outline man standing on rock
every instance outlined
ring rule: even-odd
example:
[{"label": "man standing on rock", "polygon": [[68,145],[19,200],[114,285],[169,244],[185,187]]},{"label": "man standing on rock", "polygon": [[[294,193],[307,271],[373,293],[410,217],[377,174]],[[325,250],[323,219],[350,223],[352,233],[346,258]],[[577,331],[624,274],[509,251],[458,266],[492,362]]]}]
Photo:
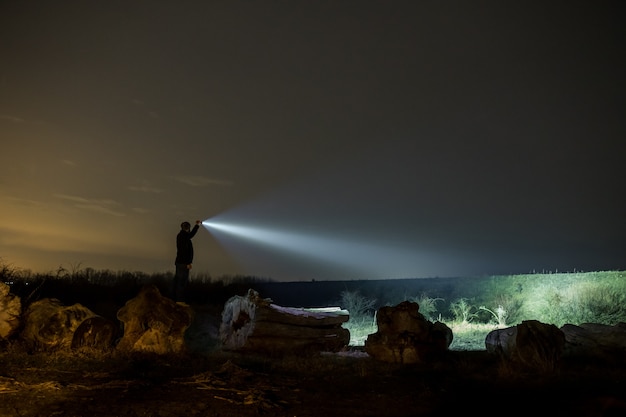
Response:
[{"label": "man standing on rock", "polygon": [[176,241],[177,252],[175,262],[176,269],[173,284],[173,289],[172,293],[174,301],[180,302],[184,302],[186,289],[189,282],[189,277],[194,255],[193,246],[191,239],[195,236],[201,223],[201,220],[197,220],[195,225],[192,230],[190,223],[186,221],[181,224],[181,229],[177,236]]}]

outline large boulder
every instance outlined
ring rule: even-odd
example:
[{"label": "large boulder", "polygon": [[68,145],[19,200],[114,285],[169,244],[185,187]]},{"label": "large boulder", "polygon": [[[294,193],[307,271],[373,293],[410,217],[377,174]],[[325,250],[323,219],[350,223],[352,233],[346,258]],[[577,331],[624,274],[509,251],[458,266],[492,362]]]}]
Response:
[{"label": "large boulder", "polygon": [[157,287],[153,285],[146,285],[140,291],[137,297],[130,300],[117,312],[117,317],[123,324],[123,335],[117,346],[118,351],[151,353],[158,354],[182,353],[186,351],[186,346],[184,336],[186,331],[190,326],[194,317],[191,307],[183,303],[177,303],[161,294]]},{"label": "large boulder", "polygon": [[407,364],[425,362],[439,356],[443,352],[447,351],[453,339],[452,330],[442,322],[429,322],[419,311],[419,305],[414,302],[405,301],[393,307],[386,306],[379,309],[376,316],[378,329],[376,333],[369,335],[365,343],[365,349],[368,354],[375,359],[386,362]]},{"label": "large boulder", "polygon": [[10,287],[4,283],[0,281],[0,340],[7,339],[17,332],[19,325],[22,312],[21,299],[17,296],[10,293]]},{"label": "large boulder", "polygon": [[562,331],[552,324],[547,324],[534,320],[528,320],[514,326],[489,332],[485,340],[486,351],[497,355],[510,365],[532,371],[549,372],[556,370],[564,351],[565,337]]},{"label": "large boulder", "polygon": [[75,304],[71,306],[65,306],[58,299],[46,298],[32,303],[28,307],[23,315],[24,327],[21,333],[20,337],[30,349],[38,351],[48,351],[69,348],[71,347],[75,332],[84,321],[92,317],[96,317],[96,314],[81,304]]}]

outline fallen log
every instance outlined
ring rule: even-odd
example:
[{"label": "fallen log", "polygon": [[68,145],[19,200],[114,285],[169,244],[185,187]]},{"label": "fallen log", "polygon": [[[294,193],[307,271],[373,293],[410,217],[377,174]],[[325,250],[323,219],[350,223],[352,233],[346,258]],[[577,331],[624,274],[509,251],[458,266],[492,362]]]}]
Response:
[{"label": "fallen log", "polygon": [[71,347],[75,332],[84,321],[97,315],[85,306],[77,303],[67,307],[59,299],[44,298],[29,305],[23,315],[23,328],[20,335],[21,339],[31,351],[47,351],[62,350]]},{"label": "fallen log", "polygon": [[273,304],[271,299],[262,299],[256,291],[250,289],[245,297],[239,296],[232,297],[225,303],[220,328],[220,339],[224,350],[246,351],[270,354],[282,354],[288,352],[305,352],[338,351],[344,348],[350,342],[350,332],[341,325],[349,320],[349,312],[338,307],[318,308],[304,308],[284,307]]},{"label": "fallen log", "polygon": [[136,352],[151,353],[162,355],[183,353],[188,349],[184,336],[186,331],[190,326],[194,318],[194,313],[190,306],[183,303],[177,303],[161,294],[158,288],[153,283],[142,287],[138,295],[134,298],[126,302],[125,306],[118,310],[117,317],[123,324],[123,335],[117,346],[118,350],[124,352]]},{"label": "fallen log", "polygon": [[545,323],[535,320],[526,320],[517,325],[500,329],[495,329],[488,333],[485,339],[485,345],[487,352],[497,355],[510,366],[515,367],[519,371],[523,370],[544,373],[551,373],[557,370],[564,351],[566,341],[563,332],[554,325]]},{"label": "fallen log", "polygon": [[564,325],[559,329],[564,333],[566,342],[565,349],[565,355],[573,357],[591,357],[602,360],[608,361],[623,360],[626,349],[626,323],[620,322],[613,326],[596,323],[584,323],[579,325],[569,324]]},{"label": "fallen log", "polygon": [[439,357],[443,352],[447,351],[453,339],[452,330],[442,322],[430,322],[419,311],[419,304],[415,302],[404,301],[395,306],[383,306],[376,313],[377,332],[367,336],[365,344],[365,350],[368,355],[377,360],[385,362],[403,364],[424,363]]}]

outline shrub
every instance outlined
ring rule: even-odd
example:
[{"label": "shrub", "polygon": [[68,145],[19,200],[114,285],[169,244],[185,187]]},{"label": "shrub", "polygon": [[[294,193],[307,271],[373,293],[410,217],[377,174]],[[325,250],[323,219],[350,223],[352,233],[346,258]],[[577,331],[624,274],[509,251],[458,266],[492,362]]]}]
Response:
[{"label": "shrub", "polygon": [[463,324],[471,322],[477,316],[475,307],[470,304],[466,298],[461,298],[454,301],[450,304],[450,311],[452,314],[455,321]]},{"label": "shrub", "polygon": [[350,313],[350,320],[342,325],[350,331],[350,345],[363,346],[368,335],[377,332],[377,326],[375,320],[375,310],[376,300],[362,296],[358,291],[343,291],[341,294],[341,307]]},{"label": "shrub", "polygon": [[498,305],[495,311],[488,308],[484,306],[480,306],[479,309],[488,312],[492,317],[495,321],[499,327],[506,327],[507,323],[508,313],[506,309],[502,305]]},{"label": "shrub", "polygon": [[554,324],[560,327],[566,323],[579,324],[590,322],[613,325],[626,320],[626,294],[621,290],[611,285],[593,282],[580,282],[567,287],[546,291],[544,298],[537,305],[534,312],[540,321]]},{"label": "shrub", "polygon": [[14,280],[21,277],[20,270],[14,267],[13,266],[2,261],[2,258],[0,258],[0,280],[8,285],[12,284]]},{"label": "shrub", "polygon": [[413,297],[408,300],[417,303],[419,306],[419,311],[426,319],[430,321],[434,321],[439,319],[437,312],[438,310],[436,303],[445,301],[441,298],[436,298],[428,297],[424,292],[418,297]]}]

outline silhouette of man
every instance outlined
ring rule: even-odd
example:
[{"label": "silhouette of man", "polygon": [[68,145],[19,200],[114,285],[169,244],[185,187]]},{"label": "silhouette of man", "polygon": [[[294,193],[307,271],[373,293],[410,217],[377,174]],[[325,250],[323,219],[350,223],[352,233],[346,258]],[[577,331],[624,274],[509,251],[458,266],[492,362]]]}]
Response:
[{"label": "silhouette of man", "polygon": [[174,301],[185,301],[186,289],[189,282],[189,277],[194,255],[192,240],[199,228],[201,221],[197,219],[195,225],[192,230],[190,223],[185,221],[181,225],[181,229],[176,238],[176,244],[177,252],[175,262],[175,274],[173,284],[173,297]]}]

